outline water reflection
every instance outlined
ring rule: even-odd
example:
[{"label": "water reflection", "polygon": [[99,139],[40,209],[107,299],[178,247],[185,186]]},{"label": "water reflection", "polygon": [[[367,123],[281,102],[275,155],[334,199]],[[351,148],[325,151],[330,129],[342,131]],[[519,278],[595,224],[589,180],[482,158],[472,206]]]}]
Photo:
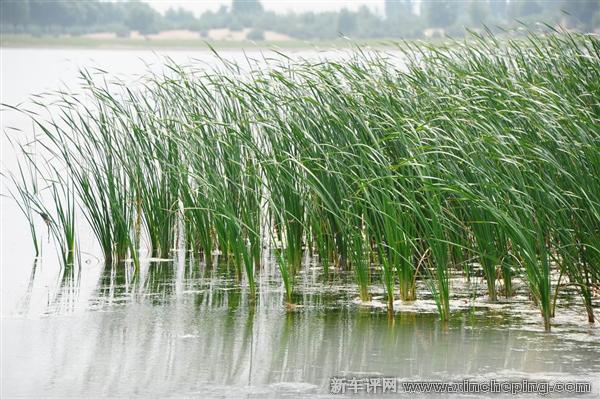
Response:
[{"label": "water reflection", "polygon": [[81,283],[81,268],[71,264],[69,264],[60,269],[56,284],[57,288],[55,291],[54,298],[50,300],[48,307],[53,309],[53,313],[64,313],[74,311],[76,307],[79,296]]},{"label": "water reflection", "polygon": [[[329,377],[337,375],[372,376],[391,376],[409,379],[460,379],[470,377],[523,378],[598,378],[600,343],[596,340],[585,341],[562,333],[547,334],[529,329],[526,321],[498,312],[483,316],[468,312],[455,314],[446,330],[440,326],[436,314],[398,313],[390,320],[385,310],[359,307],[351,304],[347,291],[315,290],[299,294],[306,306],[287,313],[283,307],[283,293],[275,277],[261,277],[260,299],[253,303],[247,300],[245,288],[231,288],[235,277],[221,260],[209,268],[203,260],[179,258],[172,262],[147,261],[137,270],[130,264],[98,265],[96,285],[84,283],[85,272],[77,268],[65,269],[57,274],[58,288],[50,290],[43,318],[24,310],[25,317],[3,318],[2,361],[11,366],[2,368],[2,396],[154,396],[187,395],[205,397],[303,397],[327,396]],[[37,279],[49,279],[36,261],[32,267],[23,309],[48,286]]]},{"label": "water reflection", "polygon": [[26,291],[24,296],[21,302],[18,306],[18,312],[22,312],[26,311],[29,307],[31,299],[31,295],[33,290],[33,285],[35,280],[36,274],[38,267],[38,259],[34,259],[30,274],[29,276]]}]

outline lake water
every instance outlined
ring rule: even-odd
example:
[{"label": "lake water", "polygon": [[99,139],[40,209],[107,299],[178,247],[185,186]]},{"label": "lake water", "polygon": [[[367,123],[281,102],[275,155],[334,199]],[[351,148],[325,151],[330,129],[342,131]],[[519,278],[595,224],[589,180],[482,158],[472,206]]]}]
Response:
[{"label": "lake water", "polygon": [[[265,270],[258,279],[259,294],[255,304],[248,301],[246,288],[238,286],[225,261],[216,258],[213,267],[176,251],[172,262],[144,261],[139,274],[127,267],[105,265],[95,252],[83,252],[81,265],[65,271],[56,261],[56,255],[45,234],[42,258],[34,260],[26,223],[12,201],[2,198],[1,331],[1,397],[90,397],[169,396],[234,398],[329,397],[330,377],[394,377],[400,381],[427,380],[460,381],[464,379],[591,381],[593,392],[583,397],[600,397],[600,327],[588,324],[578,297],[561,297],[552,333],[545,333],[537,309],[527,300],[525,287],[516,282],[519,295],[510,301],[492,305],[469,294],[486,289],[476,278],[468,287],[462,279],[452,280],[456,287],[464,286],[452,300],[453,315],[447,326],[441,325],[425,286],[419,285],[419,301],[409,304],[397,303],[395,315],[389,317],[378,295],[382,288],[372,287],[375,298],[371,304],[358,304],[356,290],[350,276],[334,275],[335,285],[321,279],[319,265],[307,258],[296,289],[298,308],[286,312],[282,285],[273,261],[265,257]],[[168,55],[177,62],[188,63],[192,58],[214,66],[216,58],[208,52],[172,52],[157,54],[147,51],[1,49],[1,103],[15,104],[27,101],[29,95],[65,86],[76,87],[78,68],[97,66],[126,80],[133,80],[149,68],[160,70],[160,56]],[[2,128],[16,127],[28,131],[28,121],[13,111],[2,111]],[[14,169],[14,155],[4,136],[2,143],[3,172]],[[338,57],[338,53],[304,53],[296,55]],[[238,52],[225,52],[229,58],[243,61],[245,56]],[[582,397],[569,394],[559,394],[555,397]]]}]

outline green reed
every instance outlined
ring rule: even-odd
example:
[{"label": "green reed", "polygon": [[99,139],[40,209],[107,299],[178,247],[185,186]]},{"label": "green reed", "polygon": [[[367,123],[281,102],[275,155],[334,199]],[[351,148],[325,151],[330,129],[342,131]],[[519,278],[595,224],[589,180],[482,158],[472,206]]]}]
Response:
[{"label": "green reed", "polygon": [[[86,93],[85,101],[61,92],[53,105],[59,107],[50,120],[29,112],[37,126],[36,146],[66,177],[53,182],[56,194],[50,200],[60,216],[67,249],[71,248],[74,205],[92,229],[107,261],[137,258],[145,246],[153,256],[168,257],[181,240],[186,250],[204,254],[208,264],[214,251],[219,251],[234,269],[239,280],[254,294],[264,248],[275,254],[288,302],[292,303],[295,277],[302,269],[306,251],[319,259],[326,279],[335,271],[352,271],[358,285],[360,300],[370,300],[371,283],[382,283],[390,311],[396,297],[408,302],[417,299],[416,281],[423,278],[430,289],[442,320],[448,320],[452,310],[450,276],[461,271],[469,279],[481,270],[490,302],[514,294],[513,280],[523,279],[549,330],[562,284],[577,286],[590,320],[594,320],[592,298],[600,279],[600,42],[596,36],[557,32],[512,40],[474,34],[465,41],[434,46],[423,43],[398,43],[395,55],[358,48],[342,62],[293,60],[280,53],[263,67],[249,60],[247,69],[225,60],[213,71],[169,63],[166,73],[150,75],[135,85],[99,83],[90,72],[82,72]],[[31,200],[36,186],[14,179],[16,197],[29,221],[36,208]],[[560,275],[560,284],[553,284],[552,275]],[[32,224],[34,245],[38,241]]]}]

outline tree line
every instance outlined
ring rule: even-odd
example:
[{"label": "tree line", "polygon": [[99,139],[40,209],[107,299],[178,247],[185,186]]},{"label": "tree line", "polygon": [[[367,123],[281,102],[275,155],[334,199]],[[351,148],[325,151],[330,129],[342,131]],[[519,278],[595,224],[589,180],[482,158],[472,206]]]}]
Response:
[{"label": "tree line", "polygon": [[162,15],[146,3],[135,1],[110,2],[97,0],[76,1],[26,0],[0,0],[1,9],[0,16],[2,32],[41,35],[69,34],[76,35],[97,32],[114,32],[121,36],[129,36],[130,32],[137,31],[145,35],[171,29],[187,29],[197,31],[204,35],[211,29],[227,28],[236,31],[247,28],[251,30],[249,38],[259,40],[263,38],[263,32],[267,30],[278,32],[299,39],[332,39],[343,35],[355,38],[418,38],[427,33],[461,35],[466,27],[497,26],[510,27],[520,23],[544,22],[551,24],[559,23],[582,31],[594,31],[600,28],[600,0],[424,0],[420,2],[413,0],[385,0],[384,15],[375,13],[365,6],[353,11],[346,9],[336,12],[313,12],[278,14],[264,9],[259,0],[233,0],[229,6],[223,6],[215,11],[208,11],[198,16],[184,8],[170,9]]}]

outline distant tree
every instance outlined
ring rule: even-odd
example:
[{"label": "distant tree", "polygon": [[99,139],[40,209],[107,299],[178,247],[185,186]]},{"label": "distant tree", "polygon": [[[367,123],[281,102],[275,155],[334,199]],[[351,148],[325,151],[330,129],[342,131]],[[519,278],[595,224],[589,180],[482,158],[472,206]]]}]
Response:
[{"label": "distant tree", "polygon": [[490,13],[489,4],[487,1],[476,0],[472,0],[469,4],[468,9],[469,18],[472,24],[479,26],[486,23],[486,19],[487,19]]},{"label": "distant tree", "polygon": [[29,18],[31,23],[38,26],[42,27],[46,27],[50,25],[55,24],[55,18],[57,13],[60,13],[61,4],[39,0],[30,0],[29,3],[30,11]]},{"label": "distant tree", "polygon": [[157,22],[160,15],[146,3],[136,1],[134,2],[126,3],[125,6],[127,10],[127,17],[125,21],[126,25],[132,30],[136,30],[142,34],[146,35],[157,31]]},{"label": "distant tree", "polygon": [[84,15],[80,11],[78,4],[79,3],[73,4],[69,2],[60,2],[56,1],[55,15],[53,20],[55,24],[67,27],[70,26],[83,26],[83,19]]},{"label": "distant tree", "polygon": [[[133,0],[0,0],[0,28],[1,32],[26,33],[38,35],[64,33],[76,35],[96,31],[112,31],[126,36],[132,29],[147,34],[169,27],[184,28],[207,32],[211,29],[226,28],[237,30],[248,28],[257,32],[271,30],[301,39],[334,39],[340,32],[356,38],[389,37],[415,38],[421,35],[426,27],[442,28],[452,36],[464,33],[462,26],[484,22],[491,24],[514,18],[522,18],[526,21],[540,20],[552,23],[564,17],[559,13],[562,8],[570,14],[566,19],[570,25],[583,30],[592,31],[600,26],[600,0],[418,0],[384,0],[385,18],[372,12],[365,6],[356,11],[291,13],[283,15],[264,10],[259,0],[232,0],[229,6],[224,5],[217,11],[208,11],[196,18],[193,13],[181,8],[170,8],[163,17],[146,2]],[[413,13],[413,7],[417,3],[421,9],[421,13]]]},{"label": "distant tree", "polygon": [[344,8],[338,13],[338,22],[337,26],[338,28],[338,32],[344,34],[350,34],[354,32],[356,28],[356,15]]},{"label": "distant tree", "polygon": [[385,15],[387,19],[393,18],[401,16],[408,15],[412,14],[412,0],[385,0],[384,6],[385,10]]},{"label": "distant tree", "polygon": [[94,1],[96,7],[94,12],[96,16],[96,19],[99,24],[113,24],[117,23],[122,25],[119,29],[123,29],[123,26],[128,15],[127,16],[126,4],[122,3],[102,2]]},{"label": "distant tree", "polygon": [[244,26],[240,20],[241,19],[235,18],[231,18],[229,21],[228,25],[227,23],[227,28],[228,28],[232,31],[238,32],[243,30]]},{"label": "distant tree", "polygon": [[27,0],[29,11],[29,21],[32,25],[36,25],[45,29],[52,27],[53,34],[59,31],[64,31],[64,28],[83,25],[82,15],[78,11],[78,7],[70,2],[58,1],[34,0]]},{"label": "distant tree", "polygon": [[259,0],[232,0],[232,4],[231,11],[234,14],[240,15],[255,14],[262,13],[263,9],[262,5]]},{"label": "distant tree", "polygon": [[26,25],[29,21],[29,2],[24,0],[0,0],[0,20],[3,24],[20,25]]},{"label": "distant tree", "polygon": [[415,14],[413,7],[414,2],[410,0],[389,0],[385,2],[388,7],[386,13],[386,19],[384,24],[379,24],[375,30],[379,37],[398,38],[413,38],[419,36],[424,28],[423,23],[424,18],[420,15]]},{"label": "distant tree", "polygon": [[357,37],[370,38],[381,37],[385,34],[385,30],[383,22],[379,16],[371,12],[367,6],[363,5],[357,10],[356,15],[356,21],[355,36]]},{"label": "distant tree", "polygon": [[428,24],[432,27],[441,28],[445,28],[451,25],[455,22],[457,15],[457,11],[456,4],[448,0],[442,0],[436,1],[430,0],[421,4],[424,6],[424,11]]},{"label": "distant tree", "polygon": [[78,15],[78,21],[77,25],[81,25],[83,27],[88,27],[97,26],[99,21],[100,8],[103,7],[98,2],[92,1],[88,1],[84,2],[77,2],[72,4],[73,8],[77,11],[74,12]]},{"label": "distant tree", "polygon": [[179,27],[188,27],[192,25],[196,19],[193,12],[184,9],[180,7],[179,9],[170,8],[167,10],[164,17],[166,22],[174,26]]}]

